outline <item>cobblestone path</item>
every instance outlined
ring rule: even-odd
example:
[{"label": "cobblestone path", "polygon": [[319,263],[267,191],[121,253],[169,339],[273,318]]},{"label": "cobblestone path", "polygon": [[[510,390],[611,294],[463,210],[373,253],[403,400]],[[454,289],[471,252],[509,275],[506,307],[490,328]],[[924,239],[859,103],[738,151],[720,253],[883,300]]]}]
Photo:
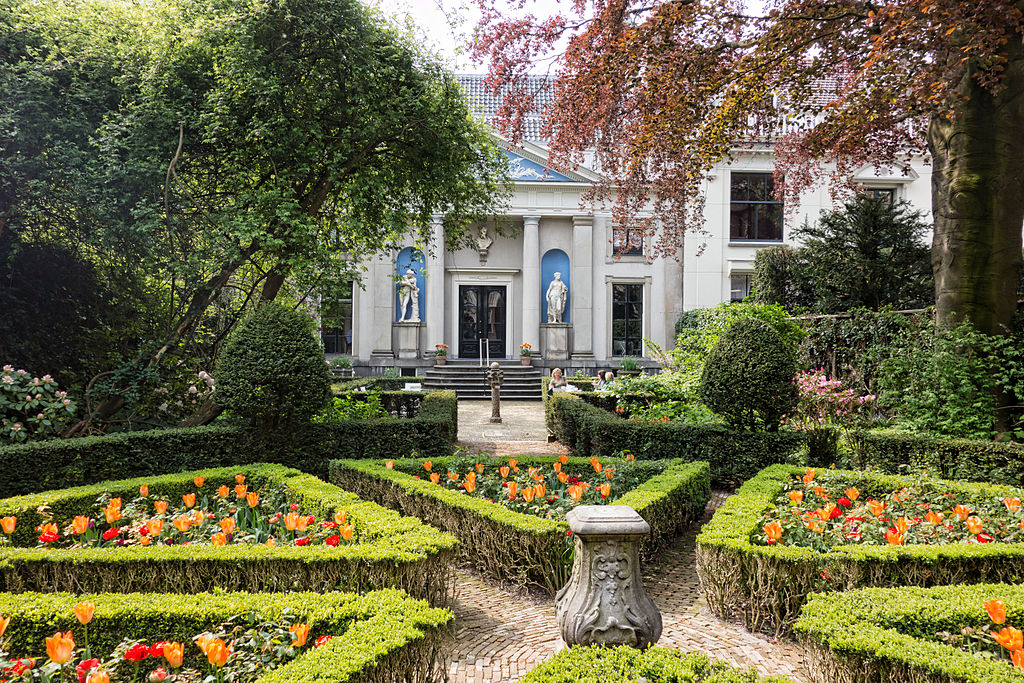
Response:
[{"label": "cobblestone path", "polygon": [[[468,568],[461,568],[458,574],[455,613],[455,646],[448,668],[449,680],[455,683],[515,681],[563,646],[556,628],[553,601],[519,591],[504,589]],[[700,593],[694,565],[695,537],[699,528],[726,497],[727,493],[715,493],[701,522],[683,536],[644,571],[646,588],[663,614],[664,630],[658,645],[693,652],[703,652],[713,659],[744,667],[754,666],[761,674],[787,674],[795,681],[805,681],[803,654],[797,645],[752,634],[739,626],[721,621],[710,613]]]}]

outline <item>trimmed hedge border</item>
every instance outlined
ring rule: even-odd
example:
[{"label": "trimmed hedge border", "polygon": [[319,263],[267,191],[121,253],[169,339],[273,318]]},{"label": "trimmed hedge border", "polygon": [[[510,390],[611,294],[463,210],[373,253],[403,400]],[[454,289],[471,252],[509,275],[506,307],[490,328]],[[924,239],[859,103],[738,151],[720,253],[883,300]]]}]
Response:
[{"label": "trimmed hedge border", "polygon": [[[796,546],[763,546],[752,543],[761,515],[774,505],[786,482],[805,469],[777,464],[767,468],[727,499],[697,537],[696,566],[704,594],[712,611],[723,618],[740,617],[748,629],[788,635],[808,595],[813,592],[843,590],[875,586],[926,586],[1024,580],[1024,543],[957,544],[904,546],[838,546],[826,553]],[[897,490],[912,483],[908,478],[857,471],[840,471],[864,496]],[[946,481],[949,490],[1003,497],[1010,492],[1005,486]]]},{"label": "trimmed hedge border", "polygon": [[419,414],[413,418],[398,420],[355,420],[308,425],[293,433],[262,440],[255,439],[245,428],[223,425],[146,431],[34,443],[0,448],[0,471],[5,472],[0,484],[0,495],[5,497],[96,483],[116,472],[131,476],[156,475],[204,468],[270,462],[287,465],[326,480],[328,472],[327,463],[332,457],[364,458],[411,454],[415,450],[425,457],[443,457],[449,455],[457,438],[457,400],[453,390],[428,393],[422,400]]},{"label": "trimmed hedge border", "polygon": [[609,457],[620,451],[630,451],[639,459],[659,459],[682,458],[688,460],[710,462],[711,481],[717,485],[736,483],[750,478],[767,465],[784,462],[804,445],[804,436],[794,432],[747,432],[731,429],[723,425],[693,425],[667,422],[654,424],[627,420],[614,413],[616,397],[599,394],[557,394],[550,398],[549,406],[553,434],[576,455],[587,459],[592,456]]},{"label": "trimmed hedge border", "polygon": [[[334,589],[339,586],[358,592],[384,588],[401,588],[413,596],[441,606],[449,604],[454,584],[455,538],[432,529],[416,519],[405,517],[302,472],[277,465],[252,465],[115,481],[0,500],[0,516],[18,515],[12,546],[0,547],[0,591],[15,593],[31,591],[194,593],[214,587],[228,590],[277,591]],[[47,504],[56,522],[62,526],[91,506],[102,492],[131,499],[143,483],[174,500],[183,493],[197,490],[191,480],[197,475],[206,477],[204,489],[214,490],[221,484],[232,484],[237,473],[245,474],[252,487],[284,485],[304,510],[320,519],[330,519],[338,509],[346,509],[361,541],[351,545],[294,547],[238,546],[171,546],[65,549],[35,549],[35,528],[42,522],[36,508]]]},{"label": "trimmed hedge border", "polygon": [[[443,644],[451,612],[431,607],[394,589],[359,596],[348,593],[298,593],[280,594],[204,593],[189,595],[143,594],[106,594],[79,596],[67,593],[45,594],[0,594],[0,614],[12,617],[6,635],[13,639],[11,651],[27,655],[45,652],[44,639],[58,630],[79,633],[81,629],[73,614],[73,606],[85,598],[95,603],[95,615],[89,626],[90,644],[94,652],[110,652],[127,636],[151,642],[165,640],[185,643],[185,665],[202,668],[201,654],[191,640],[199,633],[215,629],[231,616],[254,610],[270,618],[279,617],[285,609],[304,618],[311,628],[305,653],[257,679],[257,683],[311,682],[333,683],[419,681],[437,680],[443,665]],[[313,649],[314,638],[327,634],[334,636],[326,645]]]},{"label": "trimmed hedge border", "polygon": [[426,380],[423,376],[405,377],[391,377],[378,376],[374,377],[358,377],[350,379],[345,379],[336,382],[332,381],[331,385],[332,393],[339,395],[363,388],[369,391],[403,391],[406,383],[422,383]]},{"label": "trimmed hedge border", "polygon": [[902,468],[925,469],[942,478],[989,482],[1019,486],[1024,485],[1024,444],[948,438],[891,430],[863,431],[851,435],[855,467],[871,466],[892,474],[899,474]]},{"label": "trimmed hedge border", "polygon": [[[387,469],[382,461],[350,461],[331,461],[331,481],[366,498],[420,519],[459,538],[462,558],[500,579],[537,585],[553,595],[568,578],[570,568],[562,560],[569,528],[567,523],[512,511],[500,505],[443,488],[397,470],[404,466],[418,466],[422,460],[395,461],[396,469]],[[644,554],[651,554],[701,515],[711,495],[707,462],[669,461],[667,469],[611,503],[631,506],[649,522],[653,531],[642,547]],[[520,467],[552,463],[555,457],[519,457]],[[434,467],[446,468],[455,458],[433,460]],[[587,459],[570,458],[572,465],[589,466]]]},{"label": "trimmed hedge border", "polygon": [[978,627],[991,623],[982,604],[985,600],[1002,599],[1007,605],[1007,623],[1018,627],[1024,624],[1024,585],[983,584],[967,586],[946,586],[930,588],[866,589],[841,593],[812,595],[794,628],[810,659],[812,679],[815,683],[874,683],[878,681],[926,681],[930,683],[1024,683],[1024,672],[1005,662],[977,656],[935,640],[935,634],[943,631],[956,634],[965,626]]},{"label": "trimmed hedge border", "polygon": [[639,680],[657,683],[665,681],[685,681],[689,683],[788,683],[790,679],[783,676],[760,677],[751,669],[743,671],[722,662],[712,663],[704,654],[691,654],[679,650],[655,647],[642,651],[626,646],[611,648],[593,646],[564,648],[521,679],[521,683],[634,683]]}]

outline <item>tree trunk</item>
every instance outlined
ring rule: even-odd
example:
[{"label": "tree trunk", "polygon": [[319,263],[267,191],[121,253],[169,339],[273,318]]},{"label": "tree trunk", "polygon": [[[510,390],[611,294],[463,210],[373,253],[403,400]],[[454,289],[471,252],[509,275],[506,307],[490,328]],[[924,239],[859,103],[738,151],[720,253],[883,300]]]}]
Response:
[{"label": "tree trunk", "polygon": [[978,330],[989,334],[1004,334],[1012,327],[1022,258],[1022,225],[1024,221],[1024,57],[1019,39],[1007,47],[1008,58],[1003,88],[995,94],[978,84],[976,64],[970,63],[956,91],[961,100],[954,119],[932,116],[927,137],[933,162],[932,188],[935,228],[932,249],[932,266],[935,277],[937,322],[950,325],[969,319]]}]

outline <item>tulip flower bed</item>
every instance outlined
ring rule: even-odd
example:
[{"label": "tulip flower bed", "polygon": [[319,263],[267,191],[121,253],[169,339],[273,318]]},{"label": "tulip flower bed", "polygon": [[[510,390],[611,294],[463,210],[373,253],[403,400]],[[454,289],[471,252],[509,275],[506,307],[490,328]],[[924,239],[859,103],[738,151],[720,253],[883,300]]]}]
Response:
[{"label": "tulip flower bed", "polygon": [[452,618],[447,610],[433,608],[394,589],[358,596],[347,593],[296,593],[282,594],[202,593],[195,595],[138,594],[108,594],[80,597],[68,594],[0,594],[0,680],[76,680],[93,683],[150,681],[259,683],[411,680],[406,673],[418,671],[424,680],[441,665],[445,624]]},{"label": "tulip flower bed", "polygon": [[1019,629],[1024,626],[1024,585],[979,584],[966,586],[874,588],[812,596],[802,611],[794,629],[813,661],[810,667],[815,683],[894,681],[926,681],[940,683],[1024,683],[1024,640]]},{"label": "tulip flower bed", "polygon": [[722,505],[697,538],[697,571],[710,608],[724,618],[741,617],[749,629],[787,634],[809,593],[875,586],[926,586],[1008,580],[1024,575],[1024,546],[1016,501],[1020,491],[1003,486],[888,476],[859,471],[816,472],[813,479],[804,469],[775,464],[749,481]]},{"label": "tulip flower bed", "polygon": [[8,592],[37,591],[107,592],[147,591],[188,593],[211,588],[258,590],[329,590],[341,586],[354,591],[393,586],[442,606],[448,601],[456,540],[308,475],[276,465],[255,465],[118,481],[0,500],[0,588]]},{"label": "tulip flower bed", "polygon": [[791,680],[783,676],[761,677],[751,670],[743,671],[722,662],[711,662],[705,655],[687,653],[680,650],[655,647],[642,651],[626,646],[612,648],[594,647],[575,647],[564,649],[541,664],[521,679],[521,683],[631,683],[640,680],[655,683],[685,681],[692,683],[785,683]]},{"label": "tulip flower bed", "polygon": [[458,458],[381,461],[331,461],[331,482],[458,536],[463,559],[501,579],[536,585],[552,594],[566,581],[571,565],[572,542],[568,539],[568,524],[563,520],[565,511],[578,504],[620,504],[632,506],[651,524],[652,532],[642,549],[650,554],[700,516],[711,494],[707,462],[687,463],[681,460],[632,462],[622,459],[588,459],[565,457],[519,457],[515,462]]}]

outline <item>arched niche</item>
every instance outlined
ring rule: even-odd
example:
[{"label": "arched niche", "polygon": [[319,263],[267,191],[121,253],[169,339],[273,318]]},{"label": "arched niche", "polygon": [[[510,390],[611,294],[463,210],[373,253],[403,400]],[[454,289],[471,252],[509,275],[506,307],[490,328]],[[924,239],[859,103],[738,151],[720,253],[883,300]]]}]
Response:
[{"label": "arched niche", "polygon": [[[425,276],[425,259],[422,251],[413,247],[406,247],[399,252],[396,261],[396,278],[400,278],[405,275],[406,270],[413,269],[419,289],[418,296],[419,318],[421,322],[425,322],[426,285]],[[394,298],[394,320],[398,321],[401,317],[400,304],[400,287],[396,284]]]},{"label": "arched niche", "polygon": [[571,281],[570,261],[568,256],[562,249],[551,249],[544,254],[541,260],[541,322],[547,322],[548,307],[546,293],[555,272],[559,272],[562,280],[568,289],[568,293],[565,308],[561,320],[566,323],[571,322],[571,300],[573,293]]}]

